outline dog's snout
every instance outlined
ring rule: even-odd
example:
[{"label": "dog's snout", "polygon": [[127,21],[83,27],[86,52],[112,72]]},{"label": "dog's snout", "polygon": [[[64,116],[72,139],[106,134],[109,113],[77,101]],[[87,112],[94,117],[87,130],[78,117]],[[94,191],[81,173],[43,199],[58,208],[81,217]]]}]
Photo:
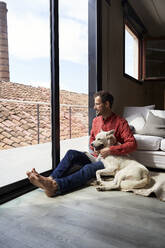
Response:
[{"label": "dog's snout", "polygon": [[93,141],[91,144],[92,147],[94,147]]},{"label": "dog's snout", "polygon": [[96,145],[92,146],[94,147],[96,151],[98,151],[104,148],[104,145],[102,144],[98,144],[100,145]]}]

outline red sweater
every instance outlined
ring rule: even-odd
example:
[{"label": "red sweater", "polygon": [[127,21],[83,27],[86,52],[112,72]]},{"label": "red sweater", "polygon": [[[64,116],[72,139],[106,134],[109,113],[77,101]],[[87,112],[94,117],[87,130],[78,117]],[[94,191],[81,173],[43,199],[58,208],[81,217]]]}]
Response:
[{"label": "red sweater", "polygon": [[93,148],[91,145],[91,144],[95,139],[96,135],[101,131],[101,129],[104,131],[109,131],[113,129],[115,130],[114,134],[118,142],[121,143],[120,145],[110,146],[110,153],[114,155],[122,155],[127,154],[133,151],[137,148],[137,145],[134,137],[131,130],[130,129],[128,124],[127,121],[114,113],[112,113],[112,115],[105,120],[104,120],[102,116],[99,116],[93,119],[92,128],[90,138],[90,149],[94,150],[93,149]]}]

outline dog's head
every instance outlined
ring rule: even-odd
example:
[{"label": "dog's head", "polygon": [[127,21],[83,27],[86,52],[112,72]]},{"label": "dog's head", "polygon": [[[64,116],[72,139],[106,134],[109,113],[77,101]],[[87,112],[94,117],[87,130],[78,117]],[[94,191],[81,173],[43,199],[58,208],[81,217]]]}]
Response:
[{"label": "dog's head", "polygon": [[96,151],[98,151],[104,148],[104,147],[108,147],[116,144],[117,142],[116,137],[114,135],[114,130],[112,130],[105,132],[106,131],[101,131],[101,132],[97,134],[95,139],[92,143],[91,145],[93,146]]}]

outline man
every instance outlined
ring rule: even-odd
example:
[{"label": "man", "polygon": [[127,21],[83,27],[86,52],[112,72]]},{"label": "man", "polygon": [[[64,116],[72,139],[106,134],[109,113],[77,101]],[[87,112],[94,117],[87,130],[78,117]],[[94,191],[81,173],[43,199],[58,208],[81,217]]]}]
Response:
[{"label": "man", "polygon": [[[65,193],[85,185],[90,179],[95,178],[96,171],[104,168],[102,161],[92,162],[85,153],[74,150],[69,150],[61,161],[49,177],[44,177],[38,174],[34,168],[31,172],[27,172],[27,175],[31,183],[38,187],[42,188],[45,192],[47,196],[51,197],[56,195]],[[103,158],[104,158],[111,154],[116,155],[122,155],[127,154],[131,152],[136,149],[136,142],[126,120],[112,112],[113,97],[110,93],[103,91],[99,91],[94,96],[94,109],[96,110],[97,116],[93,121],[91,133],[90,138],[90,144],[94,141],[96,136],[101,130],[108,131],[113,129],[115,130],[114,134],[116,138],[120,145],[112,146],[108,148],[104,148],[99,151]],[[66,176],[64,174],[76,164],[80,164],[81,168],[80,170],[70,175]],[[98,154],[93,151],[93,154],[96,158]],[[89,147],[93,150],[93,147],[91,146]]]}]

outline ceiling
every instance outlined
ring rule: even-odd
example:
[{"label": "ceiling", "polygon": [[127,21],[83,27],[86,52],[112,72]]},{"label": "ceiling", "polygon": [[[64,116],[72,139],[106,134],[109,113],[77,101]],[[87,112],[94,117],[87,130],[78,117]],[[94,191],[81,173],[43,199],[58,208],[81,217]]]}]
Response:
[{"label": "ceiling", "polygon": [[165,0],[128,0],[128,1],[135,11],[136,13],[140,18],[146,28],[147,29],[150,36],[165,36]]}]

